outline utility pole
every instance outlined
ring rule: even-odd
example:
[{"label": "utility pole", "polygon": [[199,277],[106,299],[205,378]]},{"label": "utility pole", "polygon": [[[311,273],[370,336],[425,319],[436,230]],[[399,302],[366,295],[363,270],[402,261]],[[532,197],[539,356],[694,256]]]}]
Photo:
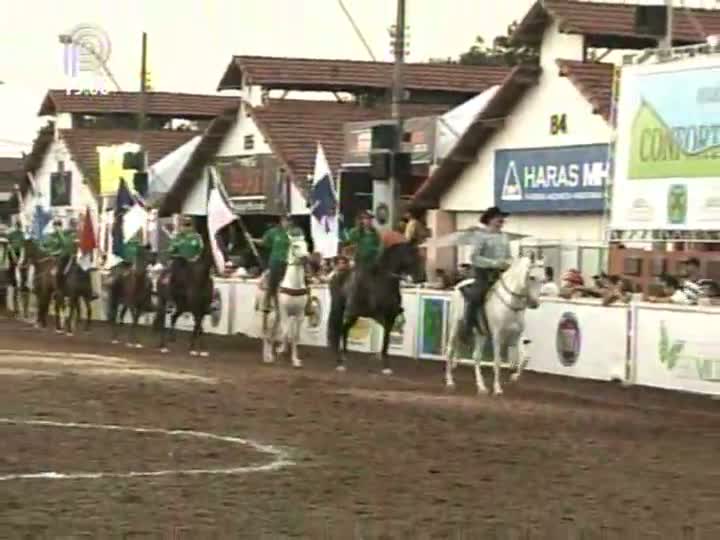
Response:
[{"label": "utility pole", "polygon": [[146,88],[147,66],[147,33],[143,31],[142,36],[141,63],[140,84],[139,109],[138,128],[140,132],[139,137],[140,145],[142,146],[143,131],[145,126],[146,108]]},{"label": "utility pole", "polygon": [[664,40],[661,48],[663,48],[668,50],[672,48],[673,44],[673,0],[665,0],[666,10],[666,30]]},{"label": "utility pole", "polygon": [[397,8],[394,41],[394,63],[392,87],[392,117],[396,126],[396,135],[394,147],[391,156],[391,163],[390,167],[391,177],[389,183],[391,201],[389,207],[389,223],[391,227],[395,227],[399,220],[400,185],[397,168],[397,155],[401,151],[404,131],[401,105],[404,100],[405,91],[403,77],[405,54],[405,12],[406,4],[405,0],[397,0]]}]

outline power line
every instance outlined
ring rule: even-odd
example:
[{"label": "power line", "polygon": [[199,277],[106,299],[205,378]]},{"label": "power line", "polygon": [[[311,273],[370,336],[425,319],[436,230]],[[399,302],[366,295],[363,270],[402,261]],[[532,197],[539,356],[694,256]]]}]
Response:
[{"label": "power line", "polygon": [[362,43],[370,57],[373,61],[377,61],[377,60],[369,44],[363,35],[359,27],[349,11],[342,0],[337,0],[346,17],[352,26],[357,36]]}]

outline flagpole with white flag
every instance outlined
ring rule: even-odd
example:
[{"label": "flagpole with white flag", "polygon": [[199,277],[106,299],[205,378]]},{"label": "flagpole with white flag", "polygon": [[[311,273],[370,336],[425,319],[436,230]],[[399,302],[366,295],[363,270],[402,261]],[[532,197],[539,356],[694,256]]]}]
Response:
[{"label": "flagpole with white flag", "polygon": [[234,213],[222,195],[218,186],[216,178],[212,175],[211,189],[208,197],[207,212],[208,233],[212,253],[218,272],[224,273],[225,269],[225,259],[223,254],[218,245],[216,235],[219,231],[237,219]]},{"label": "flagpole with white flag", "polygon": [[316,252],[320,253],[325,258],[337,257],[339,240],[339,225],[337,211],[337,197],[329,164],[322,145],[318,143],[314,169],[312,189],[310,194],[311,208],[311,233]]}]

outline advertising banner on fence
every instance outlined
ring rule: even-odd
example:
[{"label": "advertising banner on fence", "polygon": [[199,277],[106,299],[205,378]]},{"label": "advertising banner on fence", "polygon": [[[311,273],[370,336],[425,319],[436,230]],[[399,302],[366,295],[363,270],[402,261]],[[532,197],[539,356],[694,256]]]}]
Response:
[{"label": "advertising banner on fence", "polygon": [[706,57],[661,64],[623,67],[620,93],[611,225],[613,229],[694,229],[707,230],[720,229],[720,64],[717,57]]},{"label": "advertising banner on fence", "polygon": [[421,294],[419,298],[419,316],[417,349],[419,358],[436,359],[442,359],[447,339],[450,301],[449,296],[431,295]]},{"label": "advertising banner on fence", "polygon": [[635,374],[635,384],[720,396],[720,337],[708,330],[709,318],[718,314],[704,313],[688,309],[669,310],[653,306],[642,305],[635,307],[634,330],[637,336]]},{"label": "advertising banner on fence", "polygon": [[495,198],[496,204],[503,210],[511,213],[580,212],[590,211],[601,212],[604,208],[604,191],[610,173],[608,144],[603,144],[543,148],[499,150],[495,152],[494,176]]}]

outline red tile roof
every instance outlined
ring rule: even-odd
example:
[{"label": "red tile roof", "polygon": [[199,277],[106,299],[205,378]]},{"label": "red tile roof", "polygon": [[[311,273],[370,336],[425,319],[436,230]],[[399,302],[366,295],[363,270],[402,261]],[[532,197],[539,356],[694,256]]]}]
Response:
[{"label": "red tile roof", "polygon": [[[251,109],[251,115],[276,156],[281,160],[300,189],[305,190],[305,178],[313,172],[317,142],[322,144],[331,169],[334,173],[339,170],[343,156],[344,146],[343,126],[348,122],[386,119],[391,117],[387,107],[368,108],[355,103],[342,103],[331,101],[288,100],[269,100],[265,106]],[[403,114],[407,116],[426,116],[444,113],[452,107],[447,105],[406,104],[403,108]]]},{"label": "red tile roof", "polygon": [[[539,44],[545,29],[552,20],[558,21],[563,32],[594,36],[613,36],[629,38],[645,38],[652,41],[658,38],[641,34],[635,31],[635,14],[637,5],[633,4],[606,3],[571,0],[538,0],[528,12],[516,29],[513,40],[519,43]],[[720,34],[720,10],[689,9],[678,7],[673,12],[674,43],[679,44],[688,44],[704,42],[707,35]]]},{"label": "red tile roof", "polygon": [[414,208],[436,208],[441,198],[460,176],[469,164],[473,163],[480,149],[487,144],[502,125],[502,121],[508,116],[530,88],[537,84],[541,71],[538,66],[522,65],[513,69],[496,93],[477,117],[474,122],[465,132],[448,156],[416,192],[411,203]]},{"label": "red tile roof", "polygon": [[[346,60],[335,60],[250,56],[234,56],[218,86],[219,90],[241,87],[244,74],[252,84],[270,88],[278,88],[314,90],[356,91],[389,89],[393,67],[393,63]],[[489,87],[502,81],[510,68],[438,63],[405,63],[404,82],[407,89],[469,94],[477,94]]]},{"label": "red tile roof", "polygon": [[[140,92],[112,92],[106,95],[89,96],[85,95],[67,95],[66,90],[49,90],[42,103],[38,115],[54,115],[60,113],[85,113],[89,114],[110,113],[137,113],[140,108]],[[176,93],[164,92],[149,92],[146,97],[146,114],[198,118],[210,118],[220,115],[229,107],[239,107],[239,98],[227,96]]]},{"label": "red tile roof", "polygon": [[587,63],[560,59],[556,61],[560,69],[560,74],[569,78],[579,91],[591,104],[594,108],[593,112],[601,115],[606,121],[610,122],[613,80],[616,65],[607,63]]},{"label": "red tile roof", "polygon": [[[99,129],[87,128],[85,129],[67,129],[59,131],[59,135],[66,144],[71,155],[87,182],[97,190],[99,178],[99,157],[97,151],[97,146],[106,146],[131,142],[138,142],[139,134],[138,130],[108,129]],[[198,134],[197,132],[188,131],[156,130],[143,132],[143,146],[148,152],[148,160],[150,165],[156,162]]]},{"label": "red tile roof", "polygon": [[202,139],[175,183],[163,199],[160,205],[160,212],[162,216],[169,215],[179,212],[185,199],[191,191],[196,182],[201,176],[203,167],[212,161],[226,136],[230,131],[236,120],[237,116],[235,109],[230,109],[213,120],[203,134]]}]

